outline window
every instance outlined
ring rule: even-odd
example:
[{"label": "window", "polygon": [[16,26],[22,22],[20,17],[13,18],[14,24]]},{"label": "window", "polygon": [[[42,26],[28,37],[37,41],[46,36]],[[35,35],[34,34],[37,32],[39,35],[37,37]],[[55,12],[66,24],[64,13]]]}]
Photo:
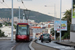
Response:
[{"label": "window", "polygon": [[22,35],[27,35],[27,25],[18,25],[17,32],[17,34]]},{"label": "window", "polygon": [[70,30],[72,31],[70,32],[75,32],[75,24],[71,24]]}]

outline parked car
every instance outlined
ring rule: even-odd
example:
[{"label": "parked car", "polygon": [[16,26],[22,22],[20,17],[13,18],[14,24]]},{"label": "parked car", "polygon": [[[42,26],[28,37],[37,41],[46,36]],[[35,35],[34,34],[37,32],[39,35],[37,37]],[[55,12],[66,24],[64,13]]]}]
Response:
[{"label": "parked car", "polygon": [[50,34],[42,34],[41,38],[41,42],[46,41],[47,41],[51,42],[51,38]]},{"label": "parked car", "polygon": [[42,36],[41,34],[39,37],[39,40],[41,40]]}]

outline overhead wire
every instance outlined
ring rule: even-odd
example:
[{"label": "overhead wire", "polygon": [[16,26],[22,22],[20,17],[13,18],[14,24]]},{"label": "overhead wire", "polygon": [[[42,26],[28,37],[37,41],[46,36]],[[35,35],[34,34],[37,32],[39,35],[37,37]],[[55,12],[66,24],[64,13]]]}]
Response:
[{"label": "overhead wire", "polygon": [[23,1],[24,0],[21,0],[22,3],[25,9],[26,8],[27,9]]},{"label": "overhead wire", "polygon": [[[23,1],[24,0],[21,0],[22,5],[23,3],[24,8],[26,8],[27,9]],[[20,2],[18,0],[16,1]]]},{"label": "overhead wire", "polygon": [[6,2],[4,2],[8,8],[9,8],[9,7]]},{"label": "overhead wire", "polygon": [[[9,7],[4,1],[4,0],[3,1],[3,2],[0,1],[1,4],[9,8]],[[4,3],[6,4],[3,4]]]}]

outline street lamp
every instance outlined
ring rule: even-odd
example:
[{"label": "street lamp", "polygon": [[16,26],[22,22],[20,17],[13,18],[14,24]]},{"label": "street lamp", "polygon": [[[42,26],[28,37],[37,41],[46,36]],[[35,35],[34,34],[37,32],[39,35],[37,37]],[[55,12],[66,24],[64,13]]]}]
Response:
[{"label": "street lamp", "polygon": [[60,0],[60,43],[61,41],[61,12],[62,8],[61,10],[62,6],[62,0]]},{"label": "street lamp", "polygon": [[[56,7],[54,3],[54,6],[49,6],[45,5],[45,7],[54,7],[54,18],[56,16]],[[56,19],[54,19],[54,20],[55,20]]]},{"label": "street lamp", "polygon": [[12,13],[12,23],[11,34],[11,41],[13,41],[13,0],[12,1],[12,11],[11,9]]},{"label": "street lamp", "polygon": [[25,13],[25,17],[28,24],[28,22],[30,10],[26,9],[24,11]]},{"label": "street lamp", "polygon": [[23,22],[24,24],[24,19],[25,15],[23,12]]},{"label": "street lamp", "polygon": [[[56,5],[54,3],[54,6],[48,6],[50,7],[54,7],[54,17],[57,17],[56,16]],[[56,32],[54,30],[55,37],[55,41],[56,39]],[[45,7],[48,7],[46,4]],[[56,20],[55,18],[53,19]]]}]

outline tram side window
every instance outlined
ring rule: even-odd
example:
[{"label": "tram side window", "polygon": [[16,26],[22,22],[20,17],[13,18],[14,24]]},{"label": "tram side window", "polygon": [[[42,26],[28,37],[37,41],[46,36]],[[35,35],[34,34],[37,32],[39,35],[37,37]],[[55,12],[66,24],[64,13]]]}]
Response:
[{"label": "tram side window", "polygon": [[29,36],[29,25],[27,28],[28,32],[27,30],[28,33],[27,33]]}]

